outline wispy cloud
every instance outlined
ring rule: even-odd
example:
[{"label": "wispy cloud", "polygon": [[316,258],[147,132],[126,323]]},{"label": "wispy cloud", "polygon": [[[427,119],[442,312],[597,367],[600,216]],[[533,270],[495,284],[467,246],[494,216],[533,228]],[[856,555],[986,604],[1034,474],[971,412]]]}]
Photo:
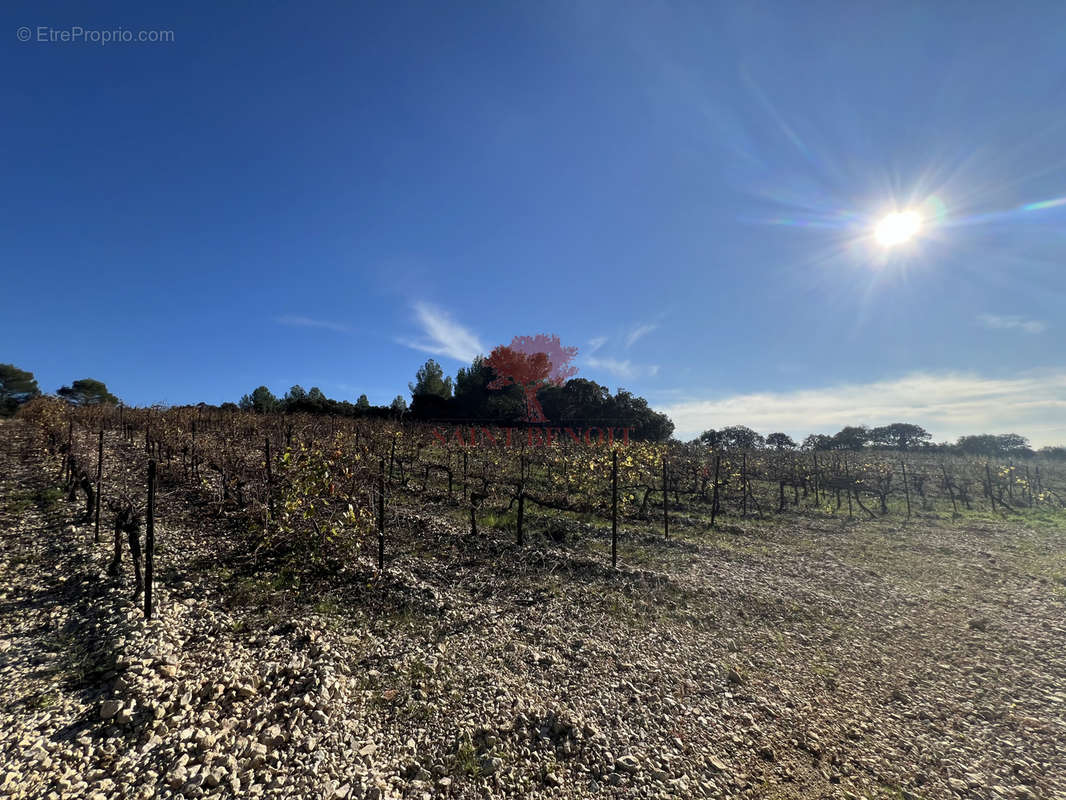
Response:
[{"label": "wispy cloud", "polygon": [[631,347],[636,341],[657,329],[658,326],[654,324],[642,324],[633,329],[626,337],[625,344],[627,348]]},{"label": "wispy cloud", "polygon": [[325,329],[342,333],[350,332],[350,328],[344,324],[292,314],[285,314],[275,320],[276,322],[283,325],[294,327],[305,327]]},{"label": "wispy cloud", "polygon": [[603,358],[592,356],[585,356],[583,365],[595,370],[601,370],[619,378],[631,379],[642,377],[649,377],[657,375],[659,370],[659,365],[648,365],[636,364],[629,360],[622,360],[611,358]]},{"label": "wispy cloud", "polygon": [[617,377],[630,378],[634,376],[635,372],[632,363],[628,360],[623,361],[611,358],[600,358],[593,356],[589,356],[584,359],[585,365],[591,368],[605,371]]},{"label": "wispy cloud", "polygon": [[[608,341],[608,337],[600,336],[589,340],[588,345],[583,357],[584,366],[594,370],[600,370],[618,378],[629,379],[654,376],[658,374],[659,365],[647,365],[634,363],[629,359],[622,359],[596,355]],[[633,329],[624,339],[625,347],[629,347],[640,338],[655,330],[658,326],[654,324],[644,324]]]},{"label": "wispy cloud", "polygon": [[670,402],[658,407],[674,421],[678,438],[688,439],[707,429],[742,423],[762,432],[782,431],[798,437],[813,432],[832,433],[849,424],[879,425],[902,421],[923,425],[938,440],[952,440],[964,434],[1015,432],[1029,437],[1035,446],[1066,443],[1066,367],[1001,379],[955,373],[939,374],[915,373],[898,379],[773,393],[753,393],[710,399],[687,399]]},{"label": "wispy cloud", "polygon": [[487,352],[475,334],[456,321],[445,311],[428,303],[419,302],[414,305],[415,316],[422,329],[423,337],[418,339],[397,338],[399,343],[417,350],[470,363],[478,355]]},{"label": "wispy cloud", "polygon": [[1038,320],[1032,320],[1012,315],[999,315],[987,313],[978,316],[979,323],[986,328],[994,330],[1020,330],[1029,334],[1037,334],[1046,330],[1048,326],[1045,322]]}]

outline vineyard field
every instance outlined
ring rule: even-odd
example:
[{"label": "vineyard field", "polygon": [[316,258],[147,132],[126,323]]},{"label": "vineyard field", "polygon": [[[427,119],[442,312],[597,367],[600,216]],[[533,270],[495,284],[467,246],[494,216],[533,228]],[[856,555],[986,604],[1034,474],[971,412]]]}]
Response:
[{"label": "vineyard field", "polygon": [[628,441],[617,431],[595,436],[539,429],[447,428],[390,421],[176,409],[79,408],[39,399],[0,426],[0,572],[3,576],[0,678],[9,689],[0,703],[6,791],[16,797],[715,797],[1052,798],[1066,793],[1060,742],[1066,730],[1066,467],[1060,461],[961,458],[923,451],[735,451]]}]

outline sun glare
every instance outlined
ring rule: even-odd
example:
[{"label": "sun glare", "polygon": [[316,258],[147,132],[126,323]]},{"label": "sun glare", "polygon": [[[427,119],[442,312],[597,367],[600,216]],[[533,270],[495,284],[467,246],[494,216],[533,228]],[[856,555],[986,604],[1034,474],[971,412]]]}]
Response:
[{"label": "sun glare", "polygon": [[885,247],[889,247],[904,243],[912,238],[919,231],[921,224],[921,218],[916,211],[895,212],[888,215],[879,222],[875,230],[875,237],[879,244]]}]

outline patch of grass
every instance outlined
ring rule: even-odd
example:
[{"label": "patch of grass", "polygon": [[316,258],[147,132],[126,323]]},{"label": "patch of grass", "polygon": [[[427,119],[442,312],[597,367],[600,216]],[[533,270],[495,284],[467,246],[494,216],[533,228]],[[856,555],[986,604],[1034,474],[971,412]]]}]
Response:
[{"label": "patch of grass", "polygon": [[400,714],[407,720],[413,722],[423,723],[427,722],[431,719],[432,715],[429,705],[425,703],[416,702],[409,699],[400,710]]},{"label": "patch of grass", "polygon": [[807,668],[813,673],[823,678],[835,678],[837,675],[837,669],[834,665],[819,663],[810,663]]},{"label": "patch of grass", "polygon": [[30,711],[47,709],[56,705],[59,699],[59,693],[54,691],[44,691],[31,694],[23,699],[23,705]]},{"label": "patch of grass", "polygon": [[267,607],[281,603],[285,594],[298,591],[301,584],[301,578],[296,572],[288,567],[283,567],[279,572],[260,574],[239,578],[233,588],[232,593],[233,600],[239,605]]},{"label": "patch of grass", "polygon": [[52,512],[59,506],[64,496],[63,488],[56,486],[51,486],[33,490],[27,489],[14,492],[4,501],[3,511],[14,514],[23,514],[35,508],[44,513]]},{"label": "patch of grass", "polygon": [[327,595],[318,600],[313,607],[314,612],[323,616],[332,617],[340,616],[343,612],[343,608],[340,604],[334,597]]},{"label": "patch of grass", "polygon": [[430,666],[420,659],[416,658],[411,661],[408,667],[409,678],[412,685],[416,685],[433,674],[433,670]]},{"label": "patch of grass", "polygon": [[462,774],[470,778],[476,778],[480,776],[481,770],[477,750],[469,738],[465,738],[459,742],[455,757],[457,769]]},{"label": "patch of grass", "polygon": [[274,592],[272,588],[270,579],[259,576],[241,578],[237,582],[233,592],[234,599],[239,605],[254,606],[267,606],[272,604]]},{"label": "patch of grass", "polygon": [[1059,531],[1066,529],[1066,516],[1061,509],[1057,509],[1046,506],[1036,506],[1031,509],[1026,508],[1021,510],[1021,517],[1025,522],[1036,526]]},{"label": "patch of grass", "polygon": [[648,629],[659,614],[659,608],[648,606],[645,602],[633,600],[621,595],[611,594],[604,597],[600,606],[608,616],[625,624],[632,628],[643,630]]},{"label": "patch of grass", "polygon": [[642,566],[650,566],[656,563],[656,559],[650,549],[638,546],[629,546],[624,549],[624,552],[620,546],[620,560],[631,565]]},{"label": "patch of grass", "polygon": [[34,493],[34,501],[38,508],[43,512],[50,512],[60,504],[64,494],[62,488],[57,486],[41,488]]},{"label": "patch of grass", "polygon": [[1051,576],[1052,584],[1052,592],[1058,599],[1066,599],[1066,572],[1060,572]]},{"label": "patch of grass", "polygon": [[395,632],[410,628],[429,630],[434,625],[434,620],[422,613],[416,608],[406,603],[402,605],[386,606],[380,609],[376,608],[367,616],[367,621],[371,623],[372,629],[378,633],[384,631]]},{"label": "patch of grass", "polygon": [[529,588],[534,591],[556,599],[561,598],[564,594],[564,581],[562,577],[555,573],[544,573],[530,576],[529,584]]},{"label": "patch of grass", "polygon": [[90,684],[95,677],[106,671],[107,667],[100,659],[100,653],[91,651],[85,642],[72,634],[58,632],[46,638],[44,644],[46,649],[55,651],[57,657],[53,670],[54,675],[69,686],[80,687]]},{"label": "patch of grass", "polygon": [[887,784],[883,784],[878,791],[877,797],[885,798],[888,800],[926,800],[926,797],[902,788],[892,786]]},{"label": "patch of grass", "polygon": [[288,566],[284,566],[279,572],[272,574],[267,582],[273,591],[299,590],[301,582],[301,577],[295,570]]},{"label": "patch of grass", "polygon": [[260,579],[253,577],[245,577],[239,579],[234,587],[233,594],[234,599],[238,604],[245,605],[257,604],[262,595],[264,590],[263,583]]},{"label": "patch of grass", "polygon": [[610,531],[610,525],[609,520],[605,522],[603,514],[586,511],[582,512],[575,512],[571,516],[578,521],[588,524],[592,526]]},{"label": "patch of grass", "polygon": [[478,527],[502,529],[508,530],[516,529],[517,523],[517,514],[516,509],[508,512],[501,511],[497,512],[490,511],[478,516]]},{"label": "patch of grass", "polygon": [[4,503],[3,510],[7,513],[18,515],[23,514],[35,506],[34,493],[30,491],[18,491],[9,496]]}]

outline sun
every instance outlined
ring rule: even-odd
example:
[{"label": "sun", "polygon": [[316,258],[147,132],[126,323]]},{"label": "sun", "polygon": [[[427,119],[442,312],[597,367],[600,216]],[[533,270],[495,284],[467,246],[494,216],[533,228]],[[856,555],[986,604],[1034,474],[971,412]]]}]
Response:
[{"label": "sun", "polygon": [[884,247],[890,247],[904,243],[913,238],[920,229],[922,221],[920,215],[911,209],[906,211],[890,213],[877,224],[875,231],[875,237],[878,243]]}]

